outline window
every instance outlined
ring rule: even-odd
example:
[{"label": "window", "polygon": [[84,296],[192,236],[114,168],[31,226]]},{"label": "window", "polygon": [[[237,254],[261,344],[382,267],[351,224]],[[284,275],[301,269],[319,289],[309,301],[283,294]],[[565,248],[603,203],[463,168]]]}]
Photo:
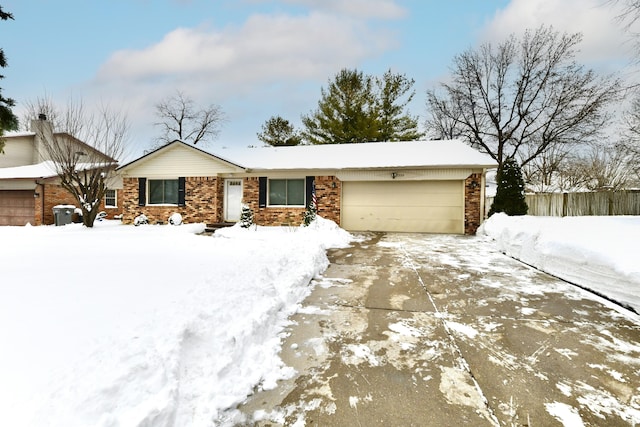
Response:
[{"label": "window", "polygon": [[270,179],[269,181],[268,198],[268,204],[272,206],[274,205],[289,206],[305,206],[305,179]]},{"label": "window", "polygon": [[149,180],[149,204],[173,204],[177,205],[179,202],[179,179],[168,179],[166,180]]},{"label": "window", "polygon": [[117,207],[117,194],[116,190],[112,189],[107,189],[105,192],[104,201],[105,199],[105,207]]}]

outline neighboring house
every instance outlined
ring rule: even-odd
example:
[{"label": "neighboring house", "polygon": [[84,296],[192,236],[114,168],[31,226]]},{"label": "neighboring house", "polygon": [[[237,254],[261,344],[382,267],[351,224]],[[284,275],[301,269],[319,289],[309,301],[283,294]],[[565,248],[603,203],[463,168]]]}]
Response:
[{"label": "neighboring house", "polygon": [[[78,201],[60,186],[55,167],[36,132],[10,132],[5,135],[4,154],[0,154],[0,225],[23,225],[27,224],[38,225],[54,223],[53,207],[62,204],[78,206]],[[122,210],[118,203],[122,196],[122,182],[117,176],[110,183],[110,188],[100,207],[111,217],[120,214]],[[66,133],[53,133],[53,137],[70,140],[77,144],[79,156],[88,152],[97,153],[94,148]],[[32,120],[32,130],[37,126],[50,126],[46,119]],[[104,155],[105,161],[116,162],[109,157]]]},{"label": "neighboring house", "polygon": [[131,223],[138,214],[145,214],[152,223],[163,222],[174,212],[180,213],[185,222],[221,223],[239,221],[242,202],[253,210],[255,223],[262,225],[297,225],[301,223],[303,213],[315,193],[319,215],[334,221],[348,231],[387,231],[474,234],[482,219],[486,170],[498,166],[490,157],[471,148],[460,141],[427,141],[250,148],[238,151],[225,150],[223,157],[211,154],[179,141],[168,144],[119,168],[123,181],[123,223]]}]

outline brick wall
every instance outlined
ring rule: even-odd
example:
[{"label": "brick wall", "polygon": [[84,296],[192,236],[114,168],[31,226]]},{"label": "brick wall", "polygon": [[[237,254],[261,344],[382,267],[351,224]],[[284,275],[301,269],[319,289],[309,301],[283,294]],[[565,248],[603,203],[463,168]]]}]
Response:
[{"label": "brick wall", "polygon": [[223,180],[216,177],[187,177],[185,181],[185,206],[139,206],[138,178],[123,178],[122,219],[124,224],[131,224],[136,216],[144,213],[151,223],[161,222],[166,223],[169,216],[175,212],[180,213],[185,223],[216,223],[222,221]]},{"label": "brick wall", "polygon": [[[255,177],[251,177],[244,180],[243,202],[251,208],[254,214],[254,223],[261,225],[271,225],[275,226],[286,225],[296,226],[302,224],[305,208],[270,207],[259,208],[259,178]],[[317,176],[315,180],[316,196],[318,204],[318,214],[339,224],[340,218],[340,204],[341,184],[339,180],[332,176]]]},{"label": "brick wall", "polygon": [[471,174],[465,181],[465,235],[475,235],[477,229],[481,223],[481,196],[482,174]]},{"label": "brick wall", "polygon": [[[57,205],[61,205],[65,204],[80,207],[79,201],[60,185],[53,183],[48,183],[44,184],[39,184],[36,191],[39,195],[35,201],[35,221],[36,225],[50,225],[55,223],[53,212],[53,207]],[[98,210],[107,212],[107,218],[113,219],[115,215],[120,215],[122,211],[123,190],[116,190],[118,207],[112,208],[105,208],[104,199],[101,200]]]},{"label": "brick wall", "polygon": [[43,184],[44,189],[43,194],[41,193],[40,197],[44,197],[44,205],[41,200],[36,200],[36,210],[42,209],[42,224],[50,225],[54,223],[53,207],[57,205],[72,205],[79,207],[78,201],[69,192],[59,185],[51,183]]},{"label": "brick wall", "polygon": [[341,187],[341,181],[337,178],[333,176],[316,176],[315,181],[316,195],[318,203],[318,214],[322,217],[333,221],[340,226]]}]

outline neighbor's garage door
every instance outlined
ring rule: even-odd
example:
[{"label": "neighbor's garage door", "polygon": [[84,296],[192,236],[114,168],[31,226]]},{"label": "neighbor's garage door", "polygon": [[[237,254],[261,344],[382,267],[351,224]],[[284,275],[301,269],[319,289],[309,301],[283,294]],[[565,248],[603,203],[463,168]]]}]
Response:
[{"label": "neighbor's garage door", "polygon": [[22,226],[28,223],[34,224],[34,210],[35,206],[34,193],[32,190],[0,190],[0,225],[7,225]]},{"label": "neighbor's garage door", "polygon": [[463,233],[464,210],[463,201],[463,181],[389,181],[343,182],[341,226],[347,230],[358,231],[423,232],[434,233]]}]

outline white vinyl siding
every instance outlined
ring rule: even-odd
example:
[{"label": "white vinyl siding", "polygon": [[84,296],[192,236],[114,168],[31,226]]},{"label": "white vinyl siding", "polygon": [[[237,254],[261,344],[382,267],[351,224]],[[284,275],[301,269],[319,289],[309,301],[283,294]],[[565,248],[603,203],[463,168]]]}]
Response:
[{"label": "white vinyl siding", "polygon": [[0,168],[21,166],[39,163],[39,160],[34,156],[33,141],[34,136],[22,136],[18,137],[10,137],[5,139],[4,153],[0,155]]},{"label": "white vinyl siding", "polygon": [[343,183],[341,224],[343,228],[353,231],[425,232],[432,233],[447,233],[464,234],[464,190],[463,181],[452,180],[450,181],[357,181]]},{"label": "white vinyl siding", "polygon": [[165,151],[162,151],[126,168],[125,175],[132,177],[146,177],[150,179],[171,176],[195,177],[200,176],[215,176],[219,174],[230,173],[241,171],[241,169],[223,161],[193,149],[179,145],[177,145]]}]

